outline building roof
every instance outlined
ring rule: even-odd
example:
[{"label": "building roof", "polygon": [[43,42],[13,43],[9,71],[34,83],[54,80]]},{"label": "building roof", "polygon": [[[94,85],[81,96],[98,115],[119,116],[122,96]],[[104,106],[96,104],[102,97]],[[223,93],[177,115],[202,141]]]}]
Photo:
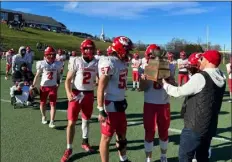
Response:
[{"label": "building roof", "polygon": [[37,24],[48,25],[56,27],[66,28],[66,26],[57,21],[51,17],[46,16],[42,16],[28,13],[26,13],[19,11],[15,11],[7,9],[0,9],[0,11],[7,12],[22,14],[22,19],[27,23],[33,23]]}]

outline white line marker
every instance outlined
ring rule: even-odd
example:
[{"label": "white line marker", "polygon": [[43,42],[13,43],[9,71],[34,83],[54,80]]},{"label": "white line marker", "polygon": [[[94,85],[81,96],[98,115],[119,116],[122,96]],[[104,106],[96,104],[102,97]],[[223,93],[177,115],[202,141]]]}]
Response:
[{"label": "white line marker", "polygon": [[[224,138],[217,137],[213,137],[213,140],[216,140],[226,142],[232,142],[232,141]],[[141,122],[128,122],[127,126],[128,124],[128,126],[133,125],[140,125],[144,123],[140,121]],[[172,132],[180,134],[181,132],[181,130],[172,128],[169,128],[169,131]],[[1,102],[5,102],[10,103],[10,100],[1,99]],[[57,111],[66,113],[68,111],[66,110],[55,110]],[[98,118],[98,115],[94,115],[93,113],[92,118],[96,118],[94,119]]]}]

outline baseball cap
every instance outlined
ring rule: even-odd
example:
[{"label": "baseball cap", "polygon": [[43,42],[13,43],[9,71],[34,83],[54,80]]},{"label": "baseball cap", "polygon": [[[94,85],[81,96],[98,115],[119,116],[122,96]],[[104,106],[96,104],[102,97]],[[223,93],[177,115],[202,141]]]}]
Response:
[{"label": "baseball cap", "polygon": [[216,66],[220,66],[219,65],[221,61],[221,53],[220,55],[219,51],[215,50],[209,50],[205,52],[204,52],[202,56],[203,57],[208,60],[208,61]]}]

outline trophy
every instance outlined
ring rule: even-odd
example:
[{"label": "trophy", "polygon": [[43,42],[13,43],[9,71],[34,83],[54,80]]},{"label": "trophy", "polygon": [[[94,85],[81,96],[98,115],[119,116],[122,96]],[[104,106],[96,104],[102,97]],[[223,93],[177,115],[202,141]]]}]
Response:
[{"label": "trophy", "polygon": [[146,76],[147,80],[151,80],[157,82],[163,79],[169,78],[171,75],[170,69],[169,67],[169,63],[165,58],[165,52],[159,51],[155,51],[155,59],[150,59],[147,66],[145,68],[144,73]]}]

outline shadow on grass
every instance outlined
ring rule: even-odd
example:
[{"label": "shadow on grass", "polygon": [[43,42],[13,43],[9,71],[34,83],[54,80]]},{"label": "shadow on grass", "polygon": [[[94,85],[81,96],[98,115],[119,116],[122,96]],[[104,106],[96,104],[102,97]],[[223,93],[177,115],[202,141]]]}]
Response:
[{"label": "shadow on grass", "polygon": [[231,161],[232,157],[232,142],[229,142],[221,144],[213,146],[212,147],[212,153],[211,160],[209,160],[213,162],[220,161]]},{"label": "shadow on grass", "polygon": [[[66,130],[67,126],[68,125],[65,125],[61,126],[56,126],[56,128],[54,129],[59,130]],[[92,123],[96,123],[99,121],[96,119],[91,119],[89,123],[92,124]],[[80,120],[79,118],[75,125],[77,126],[83,124],[81,122],[81,118]],[[64,121],[69,122],[66,120],[55,120],[55,122],[66,122]]]},{"label": "shadow on grass", "polygon": [[[92,153],[84,152],[77,153],[71,156],[71,158],[67,161],[69,162],[73,162],[84,157],[89,156],[96,154],[100,154],[98,153],[100,152],[96,151]],[[91,147],[95,150],[98,150],[99,146],[93,146]]]}]

